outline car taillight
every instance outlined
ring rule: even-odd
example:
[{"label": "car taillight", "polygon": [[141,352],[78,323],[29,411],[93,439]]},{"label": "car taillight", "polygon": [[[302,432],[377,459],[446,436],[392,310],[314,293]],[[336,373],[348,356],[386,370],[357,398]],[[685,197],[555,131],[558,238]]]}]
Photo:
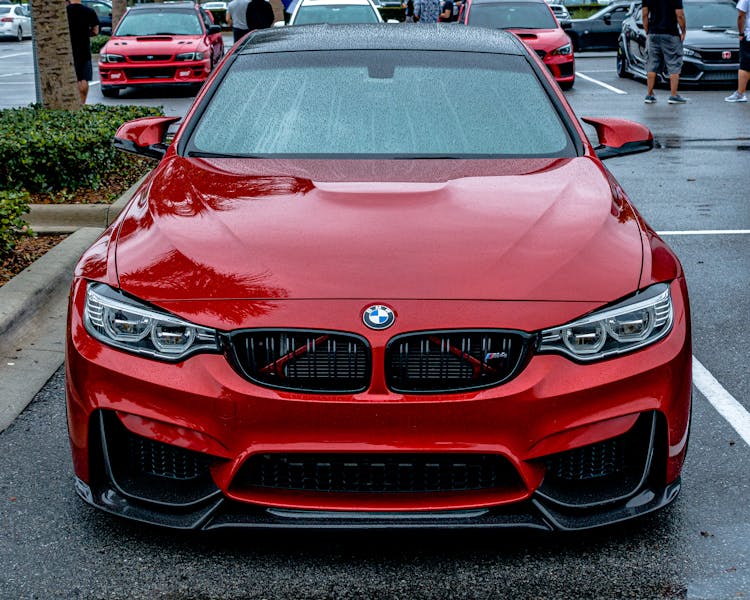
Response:
[{"label": "car taillight", "polygon": [[4,17],[0,19],[0,22],[13,22],[13,18],[11,17]]}]

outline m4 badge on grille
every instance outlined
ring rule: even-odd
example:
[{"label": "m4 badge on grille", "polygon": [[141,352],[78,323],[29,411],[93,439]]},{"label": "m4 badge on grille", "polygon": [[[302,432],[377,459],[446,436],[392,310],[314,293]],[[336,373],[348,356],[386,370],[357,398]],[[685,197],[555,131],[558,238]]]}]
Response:
[{"label": "m4 badge on grille", "polygon": [[731,59],[732,55],[731,51],[722,51],[722,59],[727,60]]},{"label": "m4 badge on grille", "polygon": [[374,305],[365,309],[363,316],[363,321],[366,326],[375,330],[382,330],[391,326],[395,320],[395,314],[391,309],[383,305]]}]

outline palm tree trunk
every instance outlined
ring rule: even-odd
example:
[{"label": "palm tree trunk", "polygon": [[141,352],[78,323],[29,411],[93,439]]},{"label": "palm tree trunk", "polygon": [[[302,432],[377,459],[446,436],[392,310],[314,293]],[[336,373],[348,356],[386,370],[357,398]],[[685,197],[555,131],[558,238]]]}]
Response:
[{"label": "palm tree trunk", "polygon": [[117,25],[121,19],[125,12],[127,7],[127,0],[113,0],[112,5],[112,33],[114,33]]},{"label": "palm tree trunk", "polygon": [[37,70],[40,83],[41,103],[45,108],[67,110],[79,110],[81,104],[73,62],[71,43],[65,4],[64,0],[32,0],[32,15],[33,36],[36,44]]}]

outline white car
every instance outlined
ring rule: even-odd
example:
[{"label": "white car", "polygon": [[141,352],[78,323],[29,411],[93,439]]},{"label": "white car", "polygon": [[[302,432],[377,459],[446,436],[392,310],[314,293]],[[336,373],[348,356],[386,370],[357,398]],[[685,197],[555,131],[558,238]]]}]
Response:
[{"label": "white car", "polygon": [[20,42],[25,37],[31,38],[32,32],[31,19],[27,10],[21,5],[0,5],[0,38],[13,38]]},{"label": "white car", "polygon": [[331,24],[350,23],[382,23],[383,19],[372,0],[296,0],[288,7],[292,15],[288,25],[320,24],[325,23]]}]

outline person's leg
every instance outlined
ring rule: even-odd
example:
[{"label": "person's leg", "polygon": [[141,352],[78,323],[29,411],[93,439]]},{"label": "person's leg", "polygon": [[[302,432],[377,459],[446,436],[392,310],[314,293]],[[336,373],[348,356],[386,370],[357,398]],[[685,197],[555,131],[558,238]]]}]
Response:
[{"label": "person's leg", "polygon": [[738,70],[738,94],[742,95],[746,92],[748,84],[750,81],[750,71]]},{"label": "person's leg", "polygon": [[86,101],[89,87],[88,80],[80,80],[76,83],[78,83],[78,89],[82,105],[86,103]]},{"label": "person's leg", "polygon": [[654,89],[656,81],[656,72],[647,72],[647,96],[653,96]]},{"label": "person's leg", "polygon": [[678,96],[678,90],[680,74],[679,73],[675,73],[669,75],[670,83],[670,93],[672,97]]}]

